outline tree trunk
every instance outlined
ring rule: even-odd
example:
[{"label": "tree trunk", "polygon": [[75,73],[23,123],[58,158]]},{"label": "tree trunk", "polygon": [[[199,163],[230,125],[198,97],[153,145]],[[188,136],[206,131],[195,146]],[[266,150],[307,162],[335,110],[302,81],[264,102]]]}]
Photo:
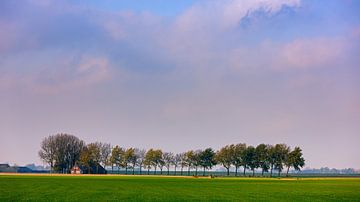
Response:
[{"label": "tree trunk", "polygon": [[120,166],[118,166],[118,174],[120,174]]},{"label": "tree trunk", "polygon": [[203,169],[203,176],[205,176],[205,166]]},{"label": "tree trunk", "polygon": [[281,170],[279,168],[278,173],[278,177],[280,177]]},{"label": "tree trunk", "polygon": [[132,173],[134,176],[135,172],[135,167],[133,167],[133,171]]},{"label": "tree trunk", "polygon": [[198,167],[196,165],[195,170],[195,176],[197,176]]},{"label": "tree trunk", "polygon": [[139,171],[140,175],[142,175],[142,164],[140,164]]},{"label": "tree trunk", "polygon": [[155,166],[154,175],[156,175],[157,166]]},{"label": "tree trunk", "polygon": [[127,172],[128,168],[127,165],[125,165],[125,173],[127,176]]},{"label": "tree trunk", "polygon": [[237,176],[238,168],[238,166],[235,166],[235,176]]},{"label": "tree trunk", "polygon": [[243,175],[245,176],[246,172],[246,166],[244,165]]},{"label": "tree trunk", "polygon": [[262,176],[264,176],[264,169],[262,169]]},{"label": "tree trunk", "polygon": [[272,177],[273,168],[273,164],[271,164],[271,171],[270,169],[271,173],[270,171],[270,177]]},{"label": "tree trunk", "polygon": [[177,166],[175,166],[174,175],[176,175],[176,170]]},{"label": "tree trunk", "polygon": [[169,166],[167,169],[167,175],[171,174],[169,172]]},{"label": "tree trunk", "polygon": [[150,169],[148,167],[147,171],[147,175],[149,175]]},{"label": "tree trunk", "polygon": [[253,169],[252,168],[253,174],[252,176],[254,177],[255,175],[255,170]]},{"label": "tree trunk", "polygon": [[181,167],[181,173],[179,174],[183,175],[183,167]]},{"label": "tree trunk", "polygon": [[163,168],[160,168],[161,172],[160,171],[160,175],[162,175]]},{"label": "tree trunk", "polygon": [[113,173],[113,163],[112,165],[112,175]]},{"label": "tree trunk", "polygon": [[188,168],[188,176],[190,176],[190,165]]},{"label": "tree trunk", "polygon": [[288,166],[287,169],[286,177],[290,176],[288,175],[290,166]]},{"label": "tree trunk", "polygon": [[227,169],[227,176],[229,176],[229,167],[225,168]]}]

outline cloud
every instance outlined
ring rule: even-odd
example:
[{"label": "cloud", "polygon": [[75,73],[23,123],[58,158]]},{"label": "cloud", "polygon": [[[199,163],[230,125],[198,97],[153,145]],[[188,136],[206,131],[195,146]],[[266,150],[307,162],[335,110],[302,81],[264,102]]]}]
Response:
[{"label": "cloud", "polygon": [[[86,54],[76,57],[69,55],[65,55],[54,57],[47,61],[42,61],[39,66],[35,65],[31,73],[18,73],[6,71],[0,76],[0,90],[4,90],[25,89],[30,92],[45,94],[55,94],[61,92],[78,90],[82,88],[91,86],[104,81],[110,79],[110,65],[108,59],[104,57],[87,55]],[[17,65],[24,65],[27,61],[31,63],[28,58],[17,58],[22,61],[18,63],[5,62],[5,65],[14,65],[10,68],[18,68]]]},{"label": "cloud", "polygon": [[330,66],[334,64],[334,62],[338,61],[344,52],[346,42],[343,41],[336,38],[315,38],[313,39],[298,39],[286,44],[281,47],[280,54],[280,59],[282,64],[274,68],[297,68],[302,69],[323,67]]},{"label": "cloud", "polygon": [[15,25],[11,23],[0,19],[0,28],[1,26],[0,33],[0,53],[8,51],[14,44],[15,42],[17,31]]},{"label": "cloud", "polygon": [[[160,41],[161,46],[170,52],[169,57],[173,57],[179,63],[183,66],[188,66],[201,68],[206,67],[212,68],[215,65],[222,65],[219,61],[224,60],[232,50],[242,48],[244,44],[237,42],[244,35],[240,26],[240,22],[246,17],[250,16],[255,12],[260,11],[266,13],[268,17],[273,15],[280,11],[283,7],[296,7],[300,5],[300,1],[296,0],[280,0],[276,1],[248,0],[243,1],[237,0],[227,0],[225,1],[201,1],[190,8],[177,17],[175,21],[169,28],[165,30],[167,34],[156,41]],[[232,42],[230,39],[237,40]],[[237,48],[234,44],[238,44]]]},{"label": "cloud", "polygon": [[[340,59],[346,50],[348,41],[339,37],[291,37],[286,40],[276,41],[278,36],[261,37],[253,40],[258,31],[241,28],[241,22],[245,17],[254,20],[257,16],[253,13],[260,12],[270,19],[285,8],[298,8],[301,4],[300,0],[277,0],[273,1],[249,0],[199,1],[179,15],[169,19],[146,12],[116,11],[106,11],[91,7],[69,4],[65,1],[60,1],[60,9],[44,0],[37,3],[29,1],[24,16],[29,16],[28,19],[17,17],[10,21],[3,20],[5,29],[0,31],[0,51],[12,58],[17,54],[23,52],[29,55],[34,52],[50,53],[58,50],[62,51],[61,55],[54,59],[55,63],[75,57],[64,53],[69,52],[76,55],[89,55],[93,56],[102,55],[94,62],[90,57],[85,60],[104,67],[112,63],[116,69],[125,69],[135,74],[167,74],[177,80],[192,78],[200,83],[211,77],[215,81],[232,74],[252,73],[256,70],[274,71],[301,70],[317,69],[321,67],[332,66],[336,60]],[[82,73],[75,70],[73,62],[55,64],[56,68],[48,68],[54,76],[41,75],[35,76],[43,86],[60,85],[56,78],[56,74],[60,74],[65,78],[72,78],[67,85],[86,86],[85,83],[99,83],[107,77],[109,69],[103,68],[94,68],[90,72]],[[38,71],[38,66],[52,66],[38,56],[38,61],[34,61],[20,65],[7,63],[6,72],[17,72],[12,69],[29,69],[25,72]],[[164,79],[167,75],[156,75]],[[12,77],[7,76],[7,80]]]}]

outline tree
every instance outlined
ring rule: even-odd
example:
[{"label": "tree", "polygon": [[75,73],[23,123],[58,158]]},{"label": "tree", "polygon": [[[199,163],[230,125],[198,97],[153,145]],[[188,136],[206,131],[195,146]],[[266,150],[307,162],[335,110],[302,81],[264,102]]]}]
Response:
[{"label": "tree", "polygon": [[214,150],[212,148],[208,148],[203,151],[199,153],[199,156],[200,164],[203,168],[203,176],[205,176],[205,170],[207,169],[211,169],[215,164],[216,166],[215,154]]},{"label": "tree", "polygon": [[79,161],[83,166],[87,167],[87,174],[90,174],[91,172],[91,167],[94,163],[93,161],[92,163],[91,151],[87,148],[89,147],[86,147],[82,150]]},{"label": "tree", "polygon": [[165,163],[163,159],[163,154],[162,150],[159,149],[155,150],[154,155],[154,157],[155,165],[159,167],[160,169],[160,174],[162,175],[163,168],[165,165]]},{"label": "tree", "polygon": [[56,158],[56,147],[55,136],[51,136],[44,138],[44,139],[41,143],[41,149],[38,154],[39,154],[39,157],[46,163],[50,165],[50,173],[51,171],[52,173]]},{"label": "tree", "polygon": [[80,154],[85,145],[84,141],[81,140],[75,136],[67,134],[55,134],[57,135],[50,136],[44,139],[41,144],[41,149],[39,152],[39,157],[45,162],[49,164],[52,169],[58,172],[66,173],[70,173],[71,169],[80,158]]},{"label": "tree", "polygon": [[155,174],[156,172],[156,166],[154,162],[154,149],[150,148],[152,149],[149,149],[146,153],[145,158],[144,165],[147,169],[147,173],[148,175],[151,173],[149,173],[152,165],[153,166],[155,167]]},{"label": "tree", "polygon": [[183,168],[187,166],[188,165],[187,162],[187,158],[186,153],[180,153],[180,162],[181,170],[180,174],[183,175]]},{"label": "tree", "polygon": [[124,149],[120,147],[117,144],[112,150],[110,160],[110,162],[112,166],[112,170],[113,172],[113,167],[114,165],[118,167],[118,173],[120,173],[121,162],[123,161]]},{"label": "tree", "polygon": [[[162,169],[164,165],[164,163],[162,159],[162,155],[163,155],[161,150],[157,149],[158,150],[151,149],[146,153],[145,160],[146,165],[151,167],[152,165],[154,168],[154,174],[156,174],[156,170],[158,166],[161,170],[161,174],[162,173]],[[150,168],[148,166],[148,172]]]},{"label": "tree", "polygon": [[247,152],[246,154],[247,148],[246,144],[242,143],[238,143],[240,144],[233,145],[229,145],[229,151],[231,151],[230,156],[231,154],[231,162],[230,166],[232,163],[235,167],[235,176],[237,176],[238,170],[239,167],[242,166],[244,167],[243,174],[245,176],[246,169],[247,165],[246,158]]},{"label": "tree", "polygon": [[180,163],[181,165],[182,159],[182,155],[180,154],[176,154],[174,157],[173,166],[174,164],[174,175],[178,174],[175,172],[177,172],[177,168],[179,165]]},{"label": "tree", "polygon": [[134,176],[135,172],[135,168],[137,164],[138,160],[138,156],[136,152],[136,150],[134,147],[133,150],[132,155],[130,159],[130,163],[132,168],[132,173]]},{"label": "tree", "polygon": [[188,175],[190,175],[190,170],[193,165],[193,161],[195,153],[193,150],[190,150],[186,152],[185,155],[185,160],[186,164],[188,167]]},{"label": "tree", "polygon": [[162,157],[165,166],[167,169],[167,175],[169,175],[169,172],[170,166],[174,164],[174,154],[170,152],[166,152],[164,153],[163,154],[163,159]]},{"label": "tree", "polygon": [[198,167],[201,166],[200,154],[203,152],[200,150],[196,150],[193,156],[192,163],[193,161],[193,165],[195,168],[195,176],[197,176],[198,171]]},{"label": "tree", "polygon": [[111,152],[111,145],[108,143],[99,143],[100,145],[100,154],[101,158],[100,158],[101,160],[100,161],[104,167],[104,168],[109,165],[110,157],[109,159]]},{"label": "tree", "polygon": [[[244,160],[245,152],[247,147],[245,143],[241,143],[234,145],[230,145],[233,151],[232,163],[235,167],[235,176],[237,176],[238,170],[239,167],[242,166],[246,167],[246,163],[245,165]],[[245,168],[244,170],[244,176],[245,174]]]},{"label": "tree", "polygon": [[290,148],[285,144],[276,144],[275,147],[275,161],[274,166],[278,171],[278,175],[280,178],[280,174],[283,168],[283,166],[289,154]]},{"label": "tree", "polygon": [[268,161],[270,165],[270,177],[272,177],[272,175],[274,167],[276,160],[277,156],[276,158],[277,153],[276,155],[276,150],[274,146],[270,145],[269,144],[268,153]]},{"label": "tree", "polygon": [[[256,149],[252,146],[248,146],[245,152],[244,164],[246,165],[244,168],[245,170],[247,165],[251,170],[252,170],[253,174],[254,177],[255,173],[255,168],[259,167],[258,166],[256,153]],[[244,173],[245,175],[245,172]]]},{"label": "tree", "polygon": [[288,176],[289,171],[290,167],[294,167],[295,170],[299,170],[305,165],[305,161],[303,157],[302,156],[302,149],[301,151],[300,147],[295,147],[295,149],[289,153],[287,158],[285,162],[286,167],[287,165],[287,169],[286,176]]},{"label": "tree", "polygon": [[[92,144],[89,144],[85,147],[83,149],[81,153],[79,163],[84,166],[87,167],[87,174],[94,173],[98,174],[98,164],[99,166],[101,156],[100,155],[100,149],[99,144],[95,143],[90,143]],[[92,170],[93,165],[94,166],[96,167],[96,171]]]},{"label": "tree", "polygon": [[139,167],[140,176],[142,173],[142,167],[144,166],[146,151],[145,149],[135,149],[135,154],[137,157],[137,163]]},{"label": "tree", "polygon": [[215,156],[216,161],[220,163],[226,168],[227,172],[227,176],[229,176],[229,170],[233,161],[233,146],[229,145],[227,145],[223,147],[218,151],[217,152]]},{"label": "tree", "polygon": [[125,150],[124,157],[122,163],[125,168],[125,174],[127,174],[127,171],[129,167],[129,165],[134,165],[133,170],[133,175],[134,173],[134,169],[136,162],[137,158],[136,160],[135,149],[133,148],[129,148]]},{"label": "tree", "polygon": [[197,176],[197,172],[198,168],[200,165],[200,160],[199,156],[201,152],[201,150],[197,150],[195,151],[191,150],[187,152],[186,153],[186,159],[188,167],[188,175],[190,175],[190,171],[191,167],[195,168],[195,176]]},{"label": "tree", "polygon": [[96,166],[96,172],[98,175],[98,171],[101,159],[101,150],[100,152],[101,147],[100,143],[96,142],[95,143],[91,143],[87,145],[87,149],[90,154],[90,162],[94,165]]},{"label": "tree", "polygon": [[268,172],[270,166],[269,157],[269,146],[264,144],[259,144],[256,148],[256,154],[258,162],[258,166],[262,169],[262,177],[264,174],[264,172]]}]

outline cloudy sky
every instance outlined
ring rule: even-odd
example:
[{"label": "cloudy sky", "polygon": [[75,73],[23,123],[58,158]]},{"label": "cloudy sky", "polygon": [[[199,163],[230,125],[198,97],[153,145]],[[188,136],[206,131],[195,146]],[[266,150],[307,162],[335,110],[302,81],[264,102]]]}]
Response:
[{"label": "cloudy sky", "polygon": [[360,66],[360,0],[346,0],[313,1],[309,0],[179,0],[175,1],[161,0],[89,0],[0,0],[0,162],[23,164],[32,162],[41,163],[37,155],[41,140],[46,136],[62,132],[76,135],[87,142],[98,141],[108,142],[125,147],[156,148],[175,152],[210,147],[217,149],[225,144],[242,142],[255,145],[261,143],[286,143],[293,147],[298,145],[303,149],[307,167],[360,167]]}]

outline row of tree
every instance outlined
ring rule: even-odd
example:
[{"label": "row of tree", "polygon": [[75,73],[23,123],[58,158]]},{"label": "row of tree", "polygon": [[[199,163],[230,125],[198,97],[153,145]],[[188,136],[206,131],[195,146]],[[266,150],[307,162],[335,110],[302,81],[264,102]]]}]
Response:
[{"label": "row of tree", "polygon": [[58,172],[69,173],[71,168],[76,164],[87,167],[90,173],[90,167],[96,167],[97,174],[99,165],[111,167],[113,173],[115,168],[119,169],[124,167],[126,175],[131,168],[133,175],[137,168],[142,175],[142,169],[146,169],[148,175],[152,169],[155,175],[159,167],[161,175],[164,169],[165,167],[169,176],[170,172],[170,168],[174,168],[175,176],[178,168],[182,176],[185,168],[189,176],[191,170],[195,170],[195,175],[198,175],[198,169],[202,167],[203,175],[205,175],[205,171],[211,169],[217,165],[223,166],[227,171],[227,175],[229,175],[231,166],[235,168],[235,174],[237,177],[239,168],[243,167],[243,176],[249,168],[254,176],[256,169],[261,169],[262,176],[266,172],[270,172],[271,177],[273,174],[273,170],[277,170],[279,176],[285,167],[287,176],[291,166],[296,170],[300,170],[305,164],[301,149],[297,146],[292,150],[285,144],[278,144],[274,145],[260,144],[256,147],[247,145],[242,143],[227,145],[215,152],[211,147],[204,150],[192,150],[178,154],[174,154],[170,152],[164,152],[159,149],[151,149],[147,150],[134,148],[124,148],[117,146],[112,147],[110,144],[98,142],[88,144],[73,135],[63,134],[59,134],[47,137],[42,141],[39,155],[42,160],[50,165],[52,171]]}]

